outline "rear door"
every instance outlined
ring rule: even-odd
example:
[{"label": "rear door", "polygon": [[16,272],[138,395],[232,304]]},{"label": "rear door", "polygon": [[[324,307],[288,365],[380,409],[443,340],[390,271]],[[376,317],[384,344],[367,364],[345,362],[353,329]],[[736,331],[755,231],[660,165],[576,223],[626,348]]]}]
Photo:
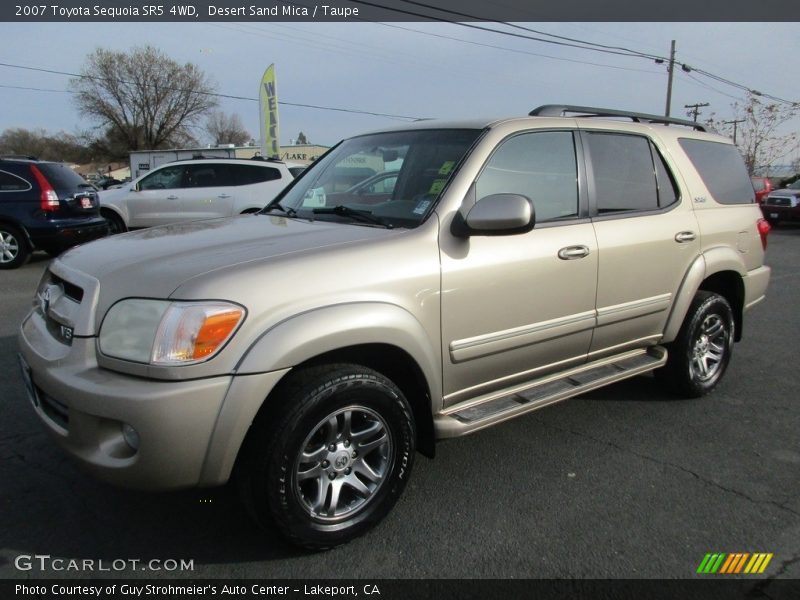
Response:
[{"label": "rear door", "polygon": [[215,218],[229,216],[233,213],[239,190],[236,186],[232,185],[232,179],[229,169],[229,165],[225,163],[193,163],[188,165],[181,197],[181,211],[180,220],[191,220]]},{"label": "rear door", "polygon": [[601,130],[584,130],[581,134],[586,155],[591,214],[599,250],[597,297],[597,326],[590,349],[590,358],[655,343],[660,339],[676,292],[690,265],[699,254],[700,240],[698,225],[687,194],[682,194],[677,180],[661,152],[651,139],[639,134]]}]

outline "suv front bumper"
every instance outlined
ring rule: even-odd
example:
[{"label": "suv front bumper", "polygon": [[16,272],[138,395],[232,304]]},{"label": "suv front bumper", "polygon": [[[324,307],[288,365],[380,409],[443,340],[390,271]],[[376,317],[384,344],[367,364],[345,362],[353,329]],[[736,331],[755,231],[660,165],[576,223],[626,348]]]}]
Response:
[{"label": "suv front bumper", "polygon": [[[114,484],[138,489],[161,490],[224,484],[228,479],[241,443],[253,418],[264,399],[283,372],[237,377],[230,375],[185,381],[159,381],[121,374],[99,367],[95,359],[95,338],[75,338],[69,346],[51,336],[38,313],[33,310],[23,323],[18,336],[21,363],[29,397],[39,418],[57,442],[95,476]],[[133,437],[126,425],[137,432]]]}]

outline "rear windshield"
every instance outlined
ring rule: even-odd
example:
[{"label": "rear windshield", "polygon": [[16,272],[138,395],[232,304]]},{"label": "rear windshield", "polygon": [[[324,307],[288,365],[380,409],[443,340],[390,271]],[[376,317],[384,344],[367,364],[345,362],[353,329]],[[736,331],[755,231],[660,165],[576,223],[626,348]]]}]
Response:
[{"label": "rear windshield", "polygon": [[85,181],[82,177],[67,166],[59,163],[36,163],[36,167],[43,173],[53,188],[58,191],[76,191],[92,189],[92,186]]},{"label": "rear windshield", "polygon": [[723,204],[745,204],[755,202],[755,195],[753,186],[743,160],[737,148],[730,144],[687,138],[680,138],[679,143],[690,159],[714,200]]}]

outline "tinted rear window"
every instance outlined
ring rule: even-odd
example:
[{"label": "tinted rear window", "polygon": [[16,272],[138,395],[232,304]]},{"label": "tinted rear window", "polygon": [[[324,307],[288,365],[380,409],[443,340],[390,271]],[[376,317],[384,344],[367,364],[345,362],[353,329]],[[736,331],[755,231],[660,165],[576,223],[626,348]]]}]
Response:
[{"label": "tinted rear window", "polygon": [[65,165],[57,163],[36,163],[36,167],[44,174],[52,187],[56,190],[76,191],[80,189],[88,190],[93,188],[81,176]]},{"label": "tinted rear window", "polygon": [[680,137],[679,142],[698,172],[714,200],[723,204],[741,204],[752,203],[756,200],[753,186],[743,160],[736,147],[729,144]]}]

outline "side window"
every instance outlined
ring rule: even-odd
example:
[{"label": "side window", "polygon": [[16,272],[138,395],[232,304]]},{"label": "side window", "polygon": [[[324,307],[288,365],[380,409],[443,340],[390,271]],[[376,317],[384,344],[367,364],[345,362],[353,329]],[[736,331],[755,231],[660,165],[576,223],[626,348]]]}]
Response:
[{"label": "side window", "polygon": [[279,170],[271,167],[266,167],[244,164],[228,164],[231,176],[231,185],[238,186],[277,180],[281,178],[281,174]]},{"label": "side window", "polygon": [[654,210],[659,208],[659,195],[650,143],[645,137],[623,134],[591,132],[586,135],[594,176],[597,209],[600,214],[611,212],[639,210]]},{"label": "side window", "polygon": [[21,191],[27,191],[32,187],[26,180],[5,171],[0,171],[0,192]]},{"label": "side window", "polygon": [[155,171],[144,178],[139,182],[139,190],[173,189],[182,187],[183,174],[186,168],[184,165],[173,165]]},{"label": "side window", "polygon": [[189,188],[208,187],[216,187],[228,185],[229,180],[227,164],[205,164],[196,164],[187,166],[187,170],[183,187]]},{"label": "side window", "polygon": [[755,193],[742,157],[736,147],[731,144],[688,138],[680,138],[679,143],[695,167],[709,192],[716,201],[723,204],[740,204],[753,203],[755,199]]},{"label": "side window", "polygon": [[651,143],[651,149],[652,155],[655,165],[656,176],[658,191],[658,204],[661,209],[678,201],[680,197],[677,187],[662,157],[656,148]]},{"label": "side window", "polygon": [[495,151],[476,181],[476,193],[478,199],[497,193],[512,193],[526,196],[533,201],[537,223],[549,220],[578,216],[578,191],[575,147],[572,132],[530,132],[515,136],[503,142]]}]

